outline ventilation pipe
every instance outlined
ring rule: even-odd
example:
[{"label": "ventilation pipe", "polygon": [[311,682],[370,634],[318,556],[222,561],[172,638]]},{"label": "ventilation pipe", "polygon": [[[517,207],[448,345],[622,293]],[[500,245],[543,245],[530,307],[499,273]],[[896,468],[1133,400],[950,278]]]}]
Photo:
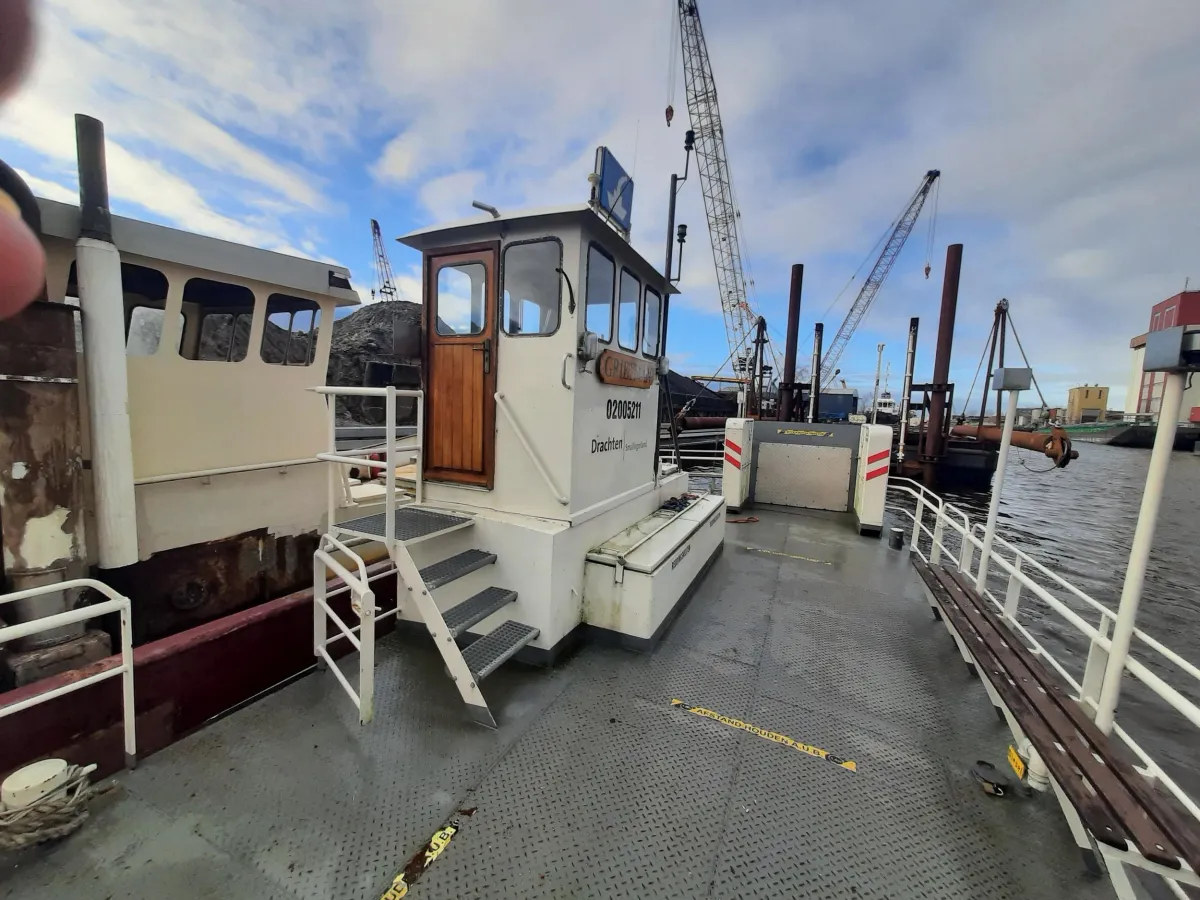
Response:
[{"label": "ventilation pipe", "polygon": [[823,323],[817,323],[814,327],[814,341],[811,374],[810,399],[808,413],[808,422],[812,423],[818,420],[820,412],[820,374],[822,355],[823,331]]},{"label": "ventilation pipe", "polygon": [[804,268],[802,264],[794,264],[791,269],[788,317],[785,348],[784,368],[780,382],[776,417],[778,421],[791,421],[793,413],[797,348],[803,277]]},{"label": "ventilation pipe", "polygon": [[132,445],[128,404],[123,295],[120,255],[113,241],[107,186],[103,123],[86,115],[75,115],[81,215],[80,235],[76,244],[77,277],[83,326],[85,371],[87,378],[98,558],[101,569],[119,568],[138,562]]}]

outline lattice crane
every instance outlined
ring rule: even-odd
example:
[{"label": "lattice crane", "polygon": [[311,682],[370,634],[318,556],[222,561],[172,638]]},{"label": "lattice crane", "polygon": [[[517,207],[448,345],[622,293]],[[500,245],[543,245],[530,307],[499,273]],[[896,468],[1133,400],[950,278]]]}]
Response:
[{"label": "lattice crane", "polygon": [[[940,175],[940,170],[929,170],[897,221],[881,253],[833,340],[824,354],[821,367],[821,384],[829,384],[842,353],[876,297],[913,228],[930,192]],[[930,267],[927,261],[925,274],[928,279]],[[932,242],[932,221],[930,237]]]},{"label": "lattice crane", "polygon": [[[758,317],[749,304],[739,236],[740,213],[736,206],[712,68],[696,3],[692,0],[677,0],[687,103],[691,128],[695,134],[695,149],[714,259],[718,287],[731,357],[736,360],[740,354],[748,357],[752,351],[750,340]],[[675,110],[668,105],[666,122],[669,126]]]},{"label": "lattice crane", "polygon": [[374,285],[372,289],[372,298],[381,301],[391,301],[396,299],[397,290],[391,266],[385,249],[380,226],[377,220],[371,218],[371,225],[374,253]]}]

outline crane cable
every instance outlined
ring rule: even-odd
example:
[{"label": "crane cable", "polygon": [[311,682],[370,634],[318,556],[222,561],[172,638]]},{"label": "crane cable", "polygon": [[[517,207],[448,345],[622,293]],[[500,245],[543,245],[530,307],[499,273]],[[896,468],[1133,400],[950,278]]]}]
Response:
[{"label": "crane cable", "polygon": [[678,68],[675,50],[680,46],[682,38],[679,33],[679,21],[675,4],[669,4],[670,18],[668,50],[667,89],[666,115],[668,128],[670,126],[674,113],[673,103],[676,96]]},{"label": "crane cable", "polygon": [[927,235],[926,257],[924,270],[926,280],[930,276],[936,230],[936,225],[938,210],[938,204],[940,197],[940,188],[941,180],[940,176],[934,185],[934,192],[932,212],[929,218],[929,225]]}]

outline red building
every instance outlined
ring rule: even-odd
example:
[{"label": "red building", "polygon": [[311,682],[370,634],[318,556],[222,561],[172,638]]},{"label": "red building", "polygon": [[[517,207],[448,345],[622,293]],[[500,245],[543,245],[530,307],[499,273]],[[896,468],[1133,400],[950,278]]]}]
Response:
[{"label": "red building", "polygon": [[[1157,415],[1161,401],[1162,392],[1166,377],[1164,373],[1142,372],[1142,363],[1147,334],[1143,333],[1131,340],[1130,346],[1134,353],[1133,369],[1126,399],[1126,413]],[[1154,305],[1151,310],[1148,332],[1158,331],[1180,325],[1200,325],[1200,290],[1183,291]],[[1194,419],[1200,410],[1200,396],[1196,395],[1197,387],[1185,394],[1184,417]]]}]

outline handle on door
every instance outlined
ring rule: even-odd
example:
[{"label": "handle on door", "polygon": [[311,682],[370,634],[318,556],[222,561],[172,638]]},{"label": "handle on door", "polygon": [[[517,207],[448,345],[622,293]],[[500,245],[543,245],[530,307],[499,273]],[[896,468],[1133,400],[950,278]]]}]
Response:
[{"label": "handle on door", "polygon": [[483,353],[483,371],[485,375],[490,373],[491,365],[492,343],[491,338],[485,338],[482,345],[474,348],[475,351]]}]

